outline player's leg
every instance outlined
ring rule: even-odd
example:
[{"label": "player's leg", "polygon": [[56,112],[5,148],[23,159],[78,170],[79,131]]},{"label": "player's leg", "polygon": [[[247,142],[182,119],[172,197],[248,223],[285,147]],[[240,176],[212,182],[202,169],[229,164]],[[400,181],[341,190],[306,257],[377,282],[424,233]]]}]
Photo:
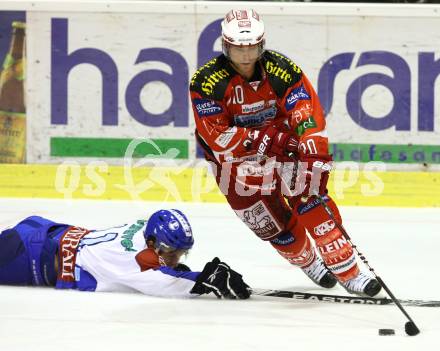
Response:
[{"label": "player's leg", "polygon": [[56,269],[55,260],[57,248],[57,242],[48,238],[48,231],[66,227],[41,217],[35,216],[31,216],[21,221],[15,226],[0,233],[0,284],[21,285],[47,285],[51,286],[55,285],[56,279]]},{"label": "player's leg", "polygon": [[[351,293],[364,294],[371,296],[376,295],[380,290],[380,286],[378,282],[370,276],[360,271],[355,255],[352,248],[336,225],[328,216],[323,206],[320,204],[318,199],[311,198],[305,203],[297,202],[294,209],[298,217],[298,223],[302,225],[311,235],[325,263],[329,269],[337,278],[340,283]],[[342,220],[336,204],[329,196],[325,196],[324,199],[332,210],[338,222],[342,224]]]},{"label": "player's leg", "polygon": [[25,246],[18,232],[14,229],[8,229],[0,232],[0,284],[13,285],[32,285],[32,274],[28,256],[26,252]]},{"label": "player's leg", "polygon": [[323,260],[312,245],[303,226],[296,222],[294,226],[289,230],[286,231],[276,238],[270,241],[271,245],[275,248],[280,255],[293,265],[300,267],[303,271],[312,281],[321,286],[327,288],[333,288],[336,284],[337,280],[324,264]]},{"label": "player's leg", "polygon": [[292,216],[292,209],[287,204],[279,191],[273,190],[268,195],[258,191],[251,195],[243,196],[243,194],[238,194],[234,186],[230,186],[227,193],[225,195],[228,202],[239,218],[262,240],[270,242],[280,255],[293,265],[300,267],[315,283],[323,287],[330,288],[334,286],[337,281],[325,266],[321,258],[316,252],[310,241],[303,227],[297,224],[296,220]]}]

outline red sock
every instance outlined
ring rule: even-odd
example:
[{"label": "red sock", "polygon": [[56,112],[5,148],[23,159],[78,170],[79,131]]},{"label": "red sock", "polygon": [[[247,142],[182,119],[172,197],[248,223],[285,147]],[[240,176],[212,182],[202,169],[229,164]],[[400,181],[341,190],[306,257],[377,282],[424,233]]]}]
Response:
[{"label": "red sock", "polygon": [[[333,220],[330,219],[323,206],[317,202],[315,204],[316,199],[312,198],[305,204],[299,203],[295,208],[295,213],[301,213],[298,217],[298,222],[304,225],[315,241],[316,246],[328,268],[337,278],[341,282],[354,278],[359,272],[359,270],[353,250],[350,244],[347,242],[342,233],[336,226]],[[331,208],[335,216],[336,220],[340,223],[342,222],[338,209],[334,201],[328,196],[327,205]],[[302,206],[308,210],[301,210]]]},{"label": "red sock", "polygon": [[[301,267],[306,267],[310,265],[314,260],[316,256],[315,251],[312,246],[310,240],[307,235],[303,227],[299,227],[296,225],[293,230],[294,234],[290,233],[287,233],[277,239],[271,241],[271,245],[275,248],[280,255],[293,265]],[[291,242],[283,245],[282,241],[287,241],[287,242],[292,240],[290,236],[293,236],[293,242]]]},{"label": "red sock", "polygon": [[339,229],[335,227],[335,228],[323,236],[316,239],[316,245],[321,255],[329,270],[336,276],[339,281],[343,282],[353,278],[359,274],[359,270],[353,250],[351,246],[344,237]]}]

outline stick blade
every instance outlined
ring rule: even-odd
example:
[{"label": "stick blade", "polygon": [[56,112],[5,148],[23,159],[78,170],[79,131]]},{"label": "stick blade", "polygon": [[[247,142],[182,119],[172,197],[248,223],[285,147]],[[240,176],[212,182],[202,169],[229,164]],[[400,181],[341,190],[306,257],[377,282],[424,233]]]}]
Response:
[{"label": "stick blade", "polygon": [[414,322],[408,321],[410,322],[405,323],[405,332],[410,336],[414,336],[420,333],[420,331],[417,326],[416,326]]}]

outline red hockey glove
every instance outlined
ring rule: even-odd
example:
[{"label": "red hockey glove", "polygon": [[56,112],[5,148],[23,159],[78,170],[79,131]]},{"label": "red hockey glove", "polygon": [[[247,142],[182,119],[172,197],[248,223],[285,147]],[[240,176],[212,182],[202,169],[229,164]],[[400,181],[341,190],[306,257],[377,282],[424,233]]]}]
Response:
[{"label": "red hockey glove", "polygon": [[265,155],[269,157],[275,156],[282,161],[287,161],[290,156],[298,152],[298,143],[297,139],[293,136],[287,133],[281,132],[272,126],[271,126],[259,131],[258,136],[252,144],[253,149],[257,150],[257,154],[262,156]]},{"label": "red hockey glove", "polygon": [[332,167],[332,155],[302,155],[299,160],[298,163],[297,175],[295,185],[295,194],[305,197],[309,197],[316,194],[322,195],[326,194],[329,175]]}]

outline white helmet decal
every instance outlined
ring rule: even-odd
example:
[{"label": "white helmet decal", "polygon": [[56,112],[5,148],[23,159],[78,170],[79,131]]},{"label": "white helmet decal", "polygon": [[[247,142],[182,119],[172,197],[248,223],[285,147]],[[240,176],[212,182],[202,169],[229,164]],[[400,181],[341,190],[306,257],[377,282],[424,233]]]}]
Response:
[{"label": "white helmet decal", "polygon": [[175,216],[182,227],[187,237],[191,237],[192,235],[192,231],[190,226],[186,219],[178,212],[172,209],[168,211],[173,214]]},{"label": "white helmet decal", "polygon": [[173,231],[177,230],[178,228],[179,230],[180,225],[178,221],[176,220],[171,220],[168,225],[169,229]]},{"label": "white helmet decal", "polygon": [[249,10],[232,10],[227,13],[221,24],[223,41],[229,44],[236,45],[255,45],[263,42],[264,38],[264,24],[255,10],[247,9]]}]

